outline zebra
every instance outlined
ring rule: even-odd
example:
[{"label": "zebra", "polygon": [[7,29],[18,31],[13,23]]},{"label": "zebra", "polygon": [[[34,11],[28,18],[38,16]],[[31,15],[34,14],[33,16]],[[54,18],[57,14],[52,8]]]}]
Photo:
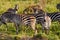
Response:
[{"label": "zebra", "polygon": [[[40,22],[38,23],[42,25],[42,30],[44,31],[45,29],[45,33],[48,34],[49,34],[49,32],[51,24],[51,18],[42,10],[36,10],[34,15],[37,15],[35,16],[36,18],[37,23]],[[35,10],[35,9],[34,8],[34,10]]]},{"label": "zebra", "polygon": [[[37,34],[37,31],[35,27],[36,22],[36,18],[34,16],[26,14],[22,14],[18,15],[19,14],[14,14],[11,12],[6,12],[1,15],[0,16],[0,25],[5,24],[7,28],[8,28],[7,23],[14,23],[16,30],[16,34],[18,34],[18,29],[20,24],[20,26],[24,25],[28,25],[29,26],[34,30],[35,34]],[[8,29],[7,29],[7,30],[8,30]]]},{"label": "zebra", "polygon": [[[35,18],[36,16],[36,20],[37,24],[41,24],[42,26],[42,30],[44,31],[45,29],[45,33],[48,34],[49,33],[48,29],[49,31],[51,23],[51,19],[48,15],[47,17],[46,13],[42,10],[34,8],[32,8],[34,12],[33,15]],[[26,11],[25,9],[24,11]]]},{"label": "zebra", "polygon": [[[52,12],[52,13],[48,13],[48,12],[46,12],[46,16],[45,17],[47,16],[48,18],[45,20],[47,23],[48,23],[48,26],[50,26],[51,25],[51,22],[57,21],[60,22],[60,12]],[[43,10],[42,9],[33,9],[35,13],[38,13],[38,12],[36,12],[36,10],[42,10],[43,13]],[[46,20],[49,19],[47,22]],[[45,25],[47,25],[46,23]],[[49,27],[49,29],[51,28]],[[49,22],[48,22],[49,21]],[[42,25],[43,26],[43,25]]]}]

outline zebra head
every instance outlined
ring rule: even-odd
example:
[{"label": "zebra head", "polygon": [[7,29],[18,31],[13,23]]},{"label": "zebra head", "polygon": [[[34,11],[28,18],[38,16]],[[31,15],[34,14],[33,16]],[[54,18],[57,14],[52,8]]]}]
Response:
[{"label": "zebra head", "polygon": [[9,12],[10,12],[14,14],[17,13],[18,9],[18,5],[14,5],[16,6],[14,8],[10,8],[6,11]]},{"label": "zebra head", "polygon": [[16,4],[14,8],[14,10],[18,11],[18,7],[19,8],[17,4]]},{"label": "zebra head", "polygon": [[35,14],[43,14],[46,13],[42,10],[37,10],[36,9]]}]

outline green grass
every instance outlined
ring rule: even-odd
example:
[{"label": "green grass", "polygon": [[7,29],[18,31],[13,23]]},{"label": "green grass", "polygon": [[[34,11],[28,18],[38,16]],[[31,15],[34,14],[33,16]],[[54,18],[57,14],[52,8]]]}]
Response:
[{"label": "green grass", "polygon": [[[30,1],[26,0],[28,1],[16,0],[0,0],[0,14],[4,13],[8,8],[13,8],[15,4],[18,4],[19,8],[18,10],[18,14],[22,13],[24,9],[28,7],[28,6],[32,4],[36,4],[38,1],[34,0],[36,1],[28,0]],[[39,24],[36,25],[36,26],[38,29],[38,34],[40,38],[40,35],[47,37],[49,40],[60,40],[60,24],[57,22],[52,22],[52,26],[51,24],[49,35],[47,35],[44,33],[42,33],[41,25]],[[5,34],[11,37],[13,39],[11,40],[15,40],[14,39],[16,35],[16,30],[13,23],[11,24],[12,23],[7,23],[8,27],[8,31],[6,31],[6,26],[4,24],[1,26],[0,27],[0,34],[1,32],[4,36]],[[56,12],[60,10],[56,9],[56,8],[57,3],[60,3],[60,0],[49,0],[47,4],[46,5],[45,11],[48,12]],[[16,39],[19,39],[19,37],[26,36],[31,36],[32,37],[34,33],[34,31],[28,27],[24,26],[23,27],[19,27],[20,31],[19,29],[19,34],[17,36],[18,38]],[[1,37],[0,39],[2,39]],[[4,38],[4,37],[3,36],[3,38]],[[7,36],[7,38],[8,38],[8,37]]]}]

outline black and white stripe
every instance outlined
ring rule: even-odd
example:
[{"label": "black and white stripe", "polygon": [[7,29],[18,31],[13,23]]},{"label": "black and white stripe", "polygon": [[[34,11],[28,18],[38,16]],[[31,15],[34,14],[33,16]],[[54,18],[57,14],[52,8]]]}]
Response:
[{"label": "black and white stripe", "polygon": [[36,35],[37,33],[37,31],[35,26],[36,22],[36,18],[30,14],[20,14],[20,18],[21,16],[20,20],[21,18],[20,25],[26,25],[31,27],[35,32]]},{"label": "black and white stripe", "polygon": [[[43,32],[45,29],[45,33],[48,34],[49,32],[49,31],[51,24],[51,18],[42,10],[37,10],[39,11],[35,12],[35,15],[37,23],[40,23],[42,26]],[[37,14],[36,15],[36,13],[37,13]]]},{"label": "black and white stripe", "polygon": [[[40,10],[32,7],[31,9],[33,10],[33,14],[32,15],[36,17],[37,24],[38,23],[43,23],[41,22],[46,20],[44,20],[45,14],[43,13],[46,13],[42,10]],[[28,14],[29,8],[27,8],[22,12],[25,14]],[[28,11],[27,12],[27,10],[28,10]],[[25,12],[26,12],[27,13],[25,13]]]},{"label": "black and white stripe", "polygon": [[[51,23],[51,18],[48,16],[47,15],[43,10],[37,9],[32,8],[34,12],[33,15],[34,16],[36,17],[36,21],[37,23],[42,25],[42,29],[44,30],[45,28],[46,32],[49,30]],[[25,11],[26,11],[26,10],[25,9]]]},{"label": "black and white stripe", "polygon": [[52,13],[47,13],[47,14],[51,19],[53,21],[60,21],[60,12],[54,12]]}]

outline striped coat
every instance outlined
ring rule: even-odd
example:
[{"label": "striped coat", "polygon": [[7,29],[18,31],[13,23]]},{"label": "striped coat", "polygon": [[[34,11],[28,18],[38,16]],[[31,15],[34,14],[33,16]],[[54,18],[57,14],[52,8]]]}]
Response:
[{"label": "striped coat", "polygon": [[23,25],[27,25],[31,27],[35,32],[36,35],[36,31],[37,32],[35,27],[36,19],[34,16],[25,14],[19,14],[21,15],[10,13],[12,12],[6,12],[4,13],[0,16],[1,21],[0,19],[0,25],[3,24],[5,24],[7,27],[7,23],[10,22],[14,23],[15,25],[16,30],[16,34],[18,34],[18,26],[21,25],[19,26]]},{"label": "striped coat", "polygon": [[52,13],[47,13],[47,14],[51,19],[53,21],[60,21],[60,12],[54,12]]},{"label": "striped coat", "polygon": [[[48,35],[48,32],[47,32],[50,28],[51,23],[51,19],[48,15],[44,15],[46,14],[43,10],[37,9],[32,8],[34,12],[33,15],[34,17],[35,15],[37,23],[42,25],[42,29],[47,31],[46,32]],[[25,11],[26,11],[26,10],[25,9]]]}]

